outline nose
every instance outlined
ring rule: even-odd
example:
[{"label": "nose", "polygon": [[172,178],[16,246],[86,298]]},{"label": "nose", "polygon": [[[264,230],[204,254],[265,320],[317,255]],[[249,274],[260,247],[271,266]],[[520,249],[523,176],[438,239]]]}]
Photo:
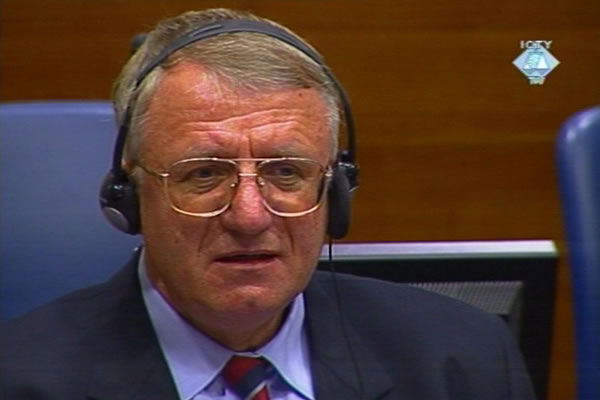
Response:
[{"label": "nose", "polygon": [[267,229],[272,222],[273,215],[266,209],[257,178],[255,174],[240,174],[239,182],[235,190],[235,193],[230,206],[222,215],[222,220],[225,227],[231,231],[250,236],[259,234]]}]

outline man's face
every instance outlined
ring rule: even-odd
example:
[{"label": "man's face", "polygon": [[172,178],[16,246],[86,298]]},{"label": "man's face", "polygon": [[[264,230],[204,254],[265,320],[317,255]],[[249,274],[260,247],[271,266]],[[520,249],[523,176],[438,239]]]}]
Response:
[{"label": "man's face", "polygon": [[[266,321],[280,313],[294,296],[304,289],[316,265],[325,233],[326,219],[326,205],[312,213],[301,217],[285,218],[271,214],[264,206],[254,177],[242,177],[230,208],[218,216],[209,218],[186,216],[171,209],[158,179],[145,175],[138,187],[147,263],[150,277],[166,299],[182,314],[198,327],[210,331],[212,323],[224,327],[256,319]],[[144,125],[141,155],[146,165],[155,170],[166,171],[173,162],[192,157],[261,158],[289,156],[313,159],[325,167],[330,161],[331,138],[325,104],[315,89],[285,89],[259,94],[232,87],[223,81],[206,74],[202,67],[191,63],[181,63],[170,70],[162,79],[152,98]]]}]

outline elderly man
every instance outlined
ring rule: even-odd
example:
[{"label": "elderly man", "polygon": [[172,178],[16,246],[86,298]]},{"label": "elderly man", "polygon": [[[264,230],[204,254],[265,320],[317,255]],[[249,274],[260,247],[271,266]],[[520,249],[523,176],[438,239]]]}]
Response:
[{"label": "elderly man", "polygon": [[355,171],[338,156],[337,139],[340,116],[351,117],[339,109],[345,98],[341,88],[315,51],[284,27],[246,13],[220,9],[188,13],[159,23],[125,67],[115,87],[114,100],[120,131],[113,168],[102,187],[102,207],[114,224],[128,233],[142,233],[144,246],[121,272],[104,284],[71,294],[2,327],[0,397],[4,399],[178,399],[480,399],[485,400],[532,399],[531,389],[521,358],[501,322],[462,303],[406,286],[314,271],[325,236],[343,236],[348,193]]}]

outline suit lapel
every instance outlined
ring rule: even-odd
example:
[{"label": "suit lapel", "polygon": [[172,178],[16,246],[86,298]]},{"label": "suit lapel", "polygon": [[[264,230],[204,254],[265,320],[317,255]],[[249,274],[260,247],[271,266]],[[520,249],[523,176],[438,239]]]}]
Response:
[{"label": "suit lapel", "polygon": [[177,399],[177,393],[168,368],[144,305],[137,277],[137,254],[125,268],[108,283],[108,292],[112,294],[98,315],[94,316],[97,320],[97,339],[94,343],[95,356],[93,372],[89,392],[89,398],[100,400],[109,399],[113,400],[152,399]]},{"label": "suit lapel", "polygon": [[[339,312],[335,298],[335,288],[330,279],[318,279],[323,277],[322,273],[316,272],[305,293],[305,297],[307,313],[307,326],[312,365],[313,383],[317,399],[375,399],[382,398],[392,390],[392,384],[388,374],[382,365],[370,351],[368,343],[364,341],[348,323],[348,314],[357,310],[342,309],[346,322],[342,325]],[[359,381],[358,375],[362,384],[362,396]]]}]

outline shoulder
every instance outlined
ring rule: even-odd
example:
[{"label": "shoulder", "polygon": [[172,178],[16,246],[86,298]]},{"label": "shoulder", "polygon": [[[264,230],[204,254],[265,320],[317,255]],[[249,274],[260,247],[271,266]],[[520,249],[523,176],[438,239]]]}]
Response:
[{"label": "shoulder", "polygon": [[0,366],[4,368],[19,362],[29,363],[31,358],[40,361],[56,362],[71,361],[85,357],[85,353],[94,346],[90,343],[106,325],[106,320],[114,317],[115,311],[121,308],[127,309],[128,298],[135,298],[130,295],[124,295],[128,285],[136,284],[131,268],[123,270],[108,282],[73,292],[35,309],[18,318],[0,323]]},{"label": "shoulder", "polygon": [[380,309],[413,314],[417,317],[424,314],[425,310],[437,314],[449,310],[477,318],[483,317],[487,319],[488,314],[483,311],[456,299],[406,284],[392,282],[340,273],[335,273],[335,280],[331,273],[318,271],[315,275],[314,280],[323,287],[334,288],[336,283],[341,295],[345,296],[344,302],[363,307],[376,306]]},{"label": "shoulder", "polygon": [[[442,389],[449,393],[462,393],[456,398],[533,399],[529,378],[521,356],[505,323],[499,318],[458,300],[407,285],[341,274],[337,274],[335,281],[331,274],[318,272],[311,283],[318,288],[312,291],[322,303],[339,304],[338,310],[331,312],[341,314],[341,320],[357,338],[358,348],[375,356],[390,374],[393,382],[405,382],[423,395],[419,398],[438,398],[432,390]],[[414,379],[424,382],[423,387],[415,383]],[[312,299],[313,309],[319,305]]]},{"label": "shoulder", "polygon": [[[95,329],[96,321],[103,313],[106,303],[104,299],[111,290],[106,283],[77,291],[57,299],[47,304],[37,308],[15,319],[3,322],[0,326],[0,351],[3,356],[14,353],[22,354],[27,353],[27,349],[34,347],[51,350],[62,343],[73,345],[72,335],[81,331],[83,336],[86,331]],[[10,346],[4,345],[10,342]]]},{"label": "shoulder", "polygon": [[144,329],[145,313],[135,277],[135,268],[126,267],[108,282],[77,291],[57,299],[18,318],[0,323],[0,398],[22,398],[27,391],[39,390],[40,395],[52,393],[58,398],[74,398],[75,393],[84,393],[87,380],[92,374],[94,361],[108,352],[123,352],[124,342],[130,341]]},{"label": "shoulder", "polygon": [[[336,278],[343,315],[354,328],[365,337],[377,331],[379,340],[387,338],[390,343],[397,343],[400,338],[404,341],[427,342],[429,347],[468,348],[471,353],[476,346],[488,353],[490,344],[498,350],[500,342],[511,341],[507,329],[499,318],[456,299],[407,285],[337,273]],[[335,283],[330,273],[318,272],[315,276],[316,283],[327,288],[328,295],[335,295]]]},{"label": "shoulder", "polygon": [[84,376],[88,376],[94,347],[91,342],[97,327],[96,318],[102,314],[100,307],[93,305],[98,295],[104,291],[104,287],[95,287],[66,296],[34,310],[16,319],[4,322],[0,326],[0,398],[24,398],[26,391],[39,390],[39,394],[56,393],[59,397],[68,398],[65,384],[61,383],[66,379],[70,381],[69,393],[82,393],[84,382]]}]

